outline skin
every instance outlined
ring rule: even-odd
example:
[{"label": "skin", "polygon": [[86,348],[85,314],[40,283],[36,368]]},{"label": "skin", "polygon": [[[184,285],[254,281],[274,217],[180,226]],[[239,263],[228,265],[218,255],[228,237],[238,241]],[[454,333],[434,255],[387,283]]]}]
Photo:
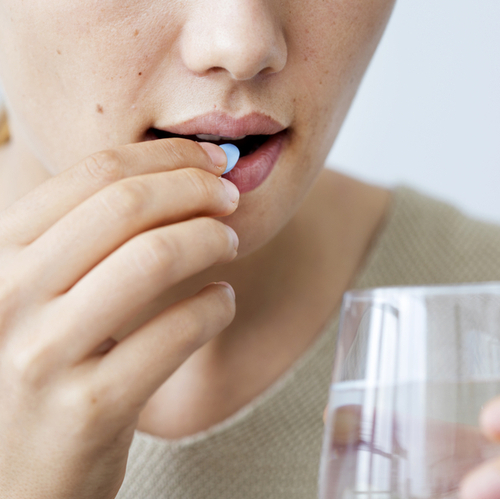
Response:
[{"label": "skin", "polygon": [[[328,482],[328,493],[335,499],[348,484],[342,476],[344,471],[356,466],[356,461],[361,458],[355,454],[360,450],[380,448],[386,452],[388,445],[393,447],[393,452],[397,457],[406,454],[408,450],[407,444],[401,447],[399,440],[407,441],[409,429],[418,431],[423,441],[423,450],[428,464],[433,463],[432,469],[441,480],[433,482],[430,493],[434,498],[454,498],[457,494],[457,485],[475,464],[479,463],[484,452],[484,447],[488,445],[487,437],[498,439],[498,427],[496,436],[484,436],[477,427],[458,423],[450,426],[448,422],[432,418],[426,418],[424,423],[417,415],[410,415],[403,412],[375,412],[367,415],[359,405],[346,405],[338,408],[332,413],[331,446],[335,452],[331,456],[332,472]],[[467,476],[462,481],[460,492],[463,498],[495,498],[495,485],[490,473],[495,469],[487,469],[492,464],[487,464]],[[419,496],[428,484],[421,484],[417,481],[410,481],[410,485],[401,480],[392,491],[404,498],[410,493]],[[376,431],[391,423],[396,427],[390,432],[382,436]],[[411,456],[408,462],[410,468],[417,466],[418,460]],[[489,470],[490,478],[480,479],[484,470]],[[361,473],[365,472],[358,462],[357,466]],[[483,429],[489,428],[487,423],[483,422]],[[488,412],[482,414],[482,421]],[[328,416],[325,409],[325,421]],[[442,475],[435,471],[442,471]],[[453,448],[453,453],[448,452]]]},{"label": "skin", "polygon": [[[169,439],[197,433],[228,417],[267,388],[304,353],[338,305],[367,252],[389,204],[389,193],[323,169],[325,160],[390,15],[394,0],[278,1],[257,0],[206,2],[194,0],[29,1],[0,0],[0,78],[7,99],[11,141],[0,149],[0,219],[2,380],[12,381],[1,388],[0,432],[3,436],[0,464],[4,477],[2,496],[114,496],[123,478],[127,452],[135,427]],[[226,167],[220,148],[179,139],[142,143],[147,128],[171,126],[216,109],[238,118],[254,111],[265,113],[289,128],[289,140],[279,161],[263,185],[239,198],[233,184],[216,179]]]}]

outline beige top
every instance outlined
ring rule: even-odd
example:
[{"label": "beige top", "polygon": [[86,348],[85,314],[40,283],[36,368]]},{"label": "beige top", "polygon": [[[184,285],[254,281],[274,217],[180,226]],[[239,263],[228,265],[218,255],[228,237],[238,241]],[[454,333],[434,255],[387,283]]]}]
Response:
[{"label": "beige top", "polygon": [[[117,498],[309,498],[317,496],[317,480],[323,430],[322,414],[326,405],[339,318],[334,316],[309,350],[275,383],[251,403],[223,422],[206,431],[180,440],[170,441],[136,431],[130,452],[125,480]],[[355,282],[355,288],[416,284],[472,282],[500,280],[500,227],[468,218],[450,206],[424,196],[404,187],[395,188],[391,209],[384,228],[380,233],[365,264]],[[10,139],[6,114],[0,108],[0,145]]]},{"label": "beige top", "polygon": [[[251,403],[226,420],[205,432],[174,441],[167,440],[137,431],[130,452],[125,480],[118,494],[118,498],[250,498],[317,497],[317,481],[323,429],[322,414],[327,401],[338,321],[336,315],[305,354],[275,383]],[[431,199],[404,187],[395,189],[391,210],[366,263],[356,279],[356,288],[414,284],[473,282],[500,280],[500,227],[470,219],[448,205]]]}]

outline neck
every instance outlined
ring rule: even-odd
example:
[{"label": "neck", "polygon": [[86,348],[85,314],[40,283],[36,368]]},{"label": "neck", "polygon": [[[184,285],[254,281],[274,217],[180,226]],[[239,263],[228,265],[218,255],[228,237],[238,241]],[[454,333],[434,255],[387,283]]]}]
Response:
[{"label": "neck", "polygon": [[219,273],[209,279],[226,279],[235,287],[237,298],[237,315],[229,327],[190,357],[158,391],[141,414],[139,429],[170,439],[189,435],[206,429],[233,414],[260,394],[282,375],[305,352],[340,306],[343,293],[351,287],[383,218],[389,199],[387,191],[363,184],[330,171],[325,171],[297,213],[276,237],[258,252],[232,265],[213,269]]}]

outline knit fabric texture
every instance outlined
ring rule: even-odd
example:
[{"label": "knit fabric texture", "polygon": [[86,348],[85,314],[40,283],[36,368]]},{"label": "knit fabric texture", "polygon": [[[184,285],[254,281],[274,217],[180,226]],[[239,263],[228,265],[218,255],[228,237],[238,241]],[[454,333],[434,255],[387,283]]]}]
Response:
[{"label": "knit fabric texture", "polygon": [[[136,431],[130,452],[125,479],[117,498],[317,498],[319,464],[323,431],[322,414],[327,402],[339,318],[336,314],[304,355],[265,392],[230,418],[204,432],[182,439],[171,441]],[[368,288],[385,286],[479,282],[500,280],[500,227],[471,219],[449,205],[429,198],[406,187],[399,187],[394,190],[391,208],[366,261],[355,281],[355,288]]]}]

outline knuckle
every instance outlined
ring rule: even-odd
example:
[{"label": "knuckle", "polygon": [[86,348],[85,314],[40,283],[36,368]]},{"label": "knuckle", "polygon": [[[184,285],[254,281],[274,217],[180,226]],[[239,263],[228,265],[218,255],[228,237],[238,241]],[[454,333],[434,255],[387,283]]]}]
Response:
[{"label": "knuckle", "polygon": [[102,193],[101,199],[102,203],[108,212],[118,217],[129,217],[141,214],[146,204],[147,196],[147,189],[144,183],[137,179],[126,179],[108,186]]},{"label": "knuckle", "polygon": [[86,434],[95,430],[109,414],[109,405],[106,396],[94,387],[84,383],[72,381],[63,385],[56,394],[57,402],[57,406],[65,415],[69,416],[73,424],[73,432],[76,434]]},{"label": "knuckle", "polygon": [[201,217],[197,219],[197,220],[201,227],[202,232],[203,230],[208,235],[213,235],[219,238],[227,238],[227,232],[225,228],[225,224],[211,217]]},{"label": "knuckle", "polygon": [[119,153],[113,150],[107,150],[95,153],[86,158],[83,162],[83,166],[86,172],[91,178],[95,179],[100,183],[108,184],[115,182],[123,177],[123,169],[121,159]]},{"label": "knuckle", "polygon": [[136,264],[141,272],[148,276],[155,273],[160,272],[164,273],[167,270],[171,268],[176,259],[179,254],[178,246],[173,238],[166,238],[158,231],[151,231],[136,240],[137,250],[133,252]]},{"label": "knuckle", "polygon": [[176,166],[185,166],[188,159],[190,163],[194,162],[199,163],[201,158],[203,158],[202,152],[198,151],[203,149],[196,144],[196,143],[190,140],[182,138],[173,138],[159,142],[159,146],[163,148],[163,153],[169,158],[170,162]]},{"label": "knuckle", "polygon": [[228,252],[233,257],[235,250],[232,238],[225,224],[217,220],[210,217],[204,217],[198,219],[205,237],[210,241],[213,241],[216,248],[224,253],[225,256]]},{"label": "knuckle", "polygon": [[9,377],[11,381],[16,381],[17,385],[24,387],[28,387],[38,389],[46,382],[47,372],[46,366],[51,365],[52,351],[50,346],[39,341],[35,342],[31,341],[29,345],[18,346],[17,344],[14,348],[6,348],[6,351],[10,351],[7,357],[9,361]]},{"label": "knuckle", "polygon": [[195,302],[191,303],[189,307],[185,308],[179,316],[175,326],[176,337],[178,348],[185,353],[189,353],[196,350],[215,334],[223,330],[234,319],[235,311],[235,304],[231,299],[224,286],[211,286],[205,291],[203,296],[197,297]]},{"label": "knuckle", "polygon": [[182,170],[182,171],[186,178],[186,182],[188,183],[196,198],[202,201],[202,203],[207,203],[214,199],[214,180],[216,180],[214,176],[200,169],[194,168],[187,168]]}]

